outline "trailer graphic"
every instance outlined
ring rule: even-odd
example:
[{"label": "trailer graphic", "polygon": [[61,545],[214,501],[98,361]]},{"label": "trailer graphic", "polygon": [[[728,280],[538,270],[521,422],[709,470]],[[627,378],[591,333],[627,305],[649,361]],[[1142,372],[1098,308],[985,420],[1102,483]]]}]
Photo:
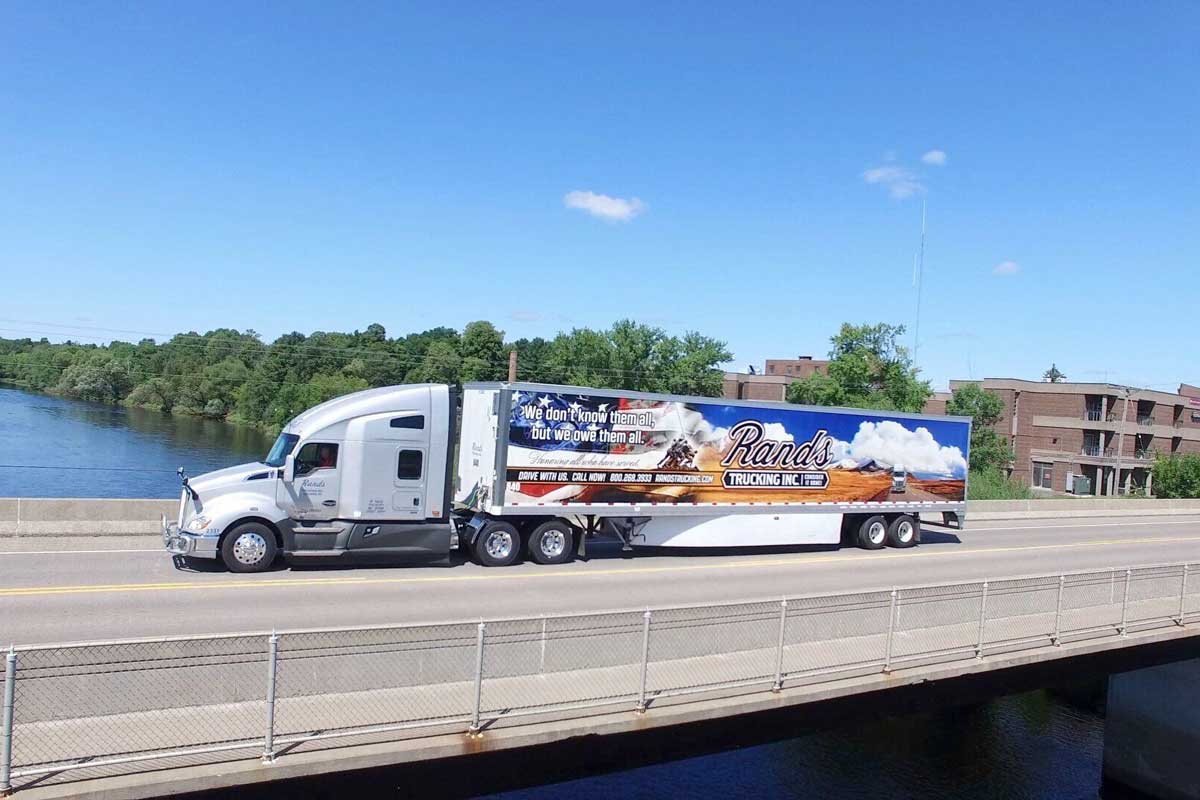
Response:
[{"label": "trailer graphic", "polygon": [[744,405],[718,400],[694,401],[603,392],[573,393],[515,390],[510,395],[504,495],[505,505],[539,505],[548,499],[560,503],[788,503],[882,501],[907,489],[904,481],[895,482],[895,469],[904,463],[920,465],[906,485],[930,500],[960,502],[964,500],[969,427],[963,420],[769,404]]}]

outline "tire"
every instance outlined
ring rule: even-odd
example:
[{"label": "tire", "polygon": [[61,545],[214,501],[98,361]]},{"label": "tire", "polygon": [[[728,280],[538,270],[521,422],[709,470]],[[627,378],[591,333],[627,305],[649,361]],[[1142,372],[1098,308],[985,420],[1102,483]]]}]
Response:
[{"label": "tire", "polygon": [[887,529],[887,544],[892,547],[901,548],[907,548],[915,546],[917,542],[918,522],[912,515],[899,515],[892,520]]},{"label": "tire", "polygon": [[572,560],[574,555],[575,531],[569,523],[561,519],[554,519],[536,526],[528,536],[527,551],[530,559],[537,563],[546,565],[566,563]]},{"label": "tire", "polygon": [[221,557],[228,570],[237,573],[251,573],[264,571],[272,565],[277,554],[277,546],[274,532],[266,525],[256,522],[248,522],[236,526],[224,536],[220,549]]},{"label": "tire", "polygon": [[880,515],[873,515],[862,520],[858,527],[856,535],[856,543],[860,548],[868,550],[877,550],[883,548],[887,542],[888,527],[885,518]]},{"label": "tire", "polygon": [[521,537],[516,527],[510,523],[502,521],[493,521],[486,524],[479,533],[473,544],[473,554],[480,564],[488,567],[507,566],[517,563],[520,557]]}]

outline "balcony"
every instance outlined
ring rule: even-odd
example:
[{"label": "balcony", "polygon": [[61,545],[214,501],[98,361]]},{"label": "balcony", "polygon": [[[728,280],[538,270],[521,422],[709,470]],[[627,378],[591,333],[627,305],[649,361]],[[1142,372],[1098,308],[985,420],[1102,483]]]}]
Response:
[{"label": "balcony", "polygon": [[1093,457],[1101,457],[1102,455],[1107,455],[1107,451],[1103,451],[1099,444],[1084,444],[1082,450],[1082,455]]},{"label": "balcony", "polygon": [[1100,409],[1089,409],[1086,411],[1085,418],[1089,421],[1100,421],[1103,419],[1103,415]]},{"label": "balcony", "polygon": [[1137,418],[1137,424],[1140,425],[1150,427],[1155,424],[1154,417],[1151,415],[1139,415]]}]

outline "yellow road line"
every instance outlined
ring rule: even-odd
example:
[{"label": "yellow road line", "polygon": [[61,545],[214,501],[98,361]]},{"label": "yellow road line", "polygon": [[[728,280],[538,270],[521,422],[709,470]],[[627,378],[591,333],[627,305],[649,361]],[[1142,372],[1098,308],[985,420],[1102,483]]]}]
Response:
[{"label": "yellow road line", "polygon": [[734,562],[715,562],[685,565],[590,569],[562,569],[533,572],[496,572],[447,576],[350,578],[342,577],[225,580],[199,583],[163,582],[159,583],[88,585],[0,589],[0,597],[167,591],[192,591],[234,588],[245,589],[278,587],[404,585],[482,581],[517,581],[541,579],[568,579],[613,576],[676,573],[723,569],[746,569],[827,564],[831,563],[854,564],[861,559],[873,562],[894,559],[939,558],[980,554],[1074,549],[1143,544],[1163,544],[1200,541],[1200,536],[1121,539],[1039,545],[950,550],[919,550],[865,554],[859,558],[845,554],[817,557],[800,557]]}]

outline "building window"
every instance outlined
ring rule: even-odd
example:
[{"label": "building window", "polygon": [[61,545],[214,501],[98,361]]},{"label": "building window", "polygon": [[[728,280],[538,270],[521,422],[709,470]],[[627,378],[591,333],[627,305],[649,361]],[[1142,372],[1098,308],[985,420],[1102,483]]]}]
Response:
[{"label": "building window", "polygon": [[398,456],[397,480],[418,480],[421,478],[423,457],[422,451],[416,450],[400,450]]},{"label": "building window", "polygon": [[1033,462],[1033,487],[1038,488],[1051,489],[1053,482],[1053,463]]}]

